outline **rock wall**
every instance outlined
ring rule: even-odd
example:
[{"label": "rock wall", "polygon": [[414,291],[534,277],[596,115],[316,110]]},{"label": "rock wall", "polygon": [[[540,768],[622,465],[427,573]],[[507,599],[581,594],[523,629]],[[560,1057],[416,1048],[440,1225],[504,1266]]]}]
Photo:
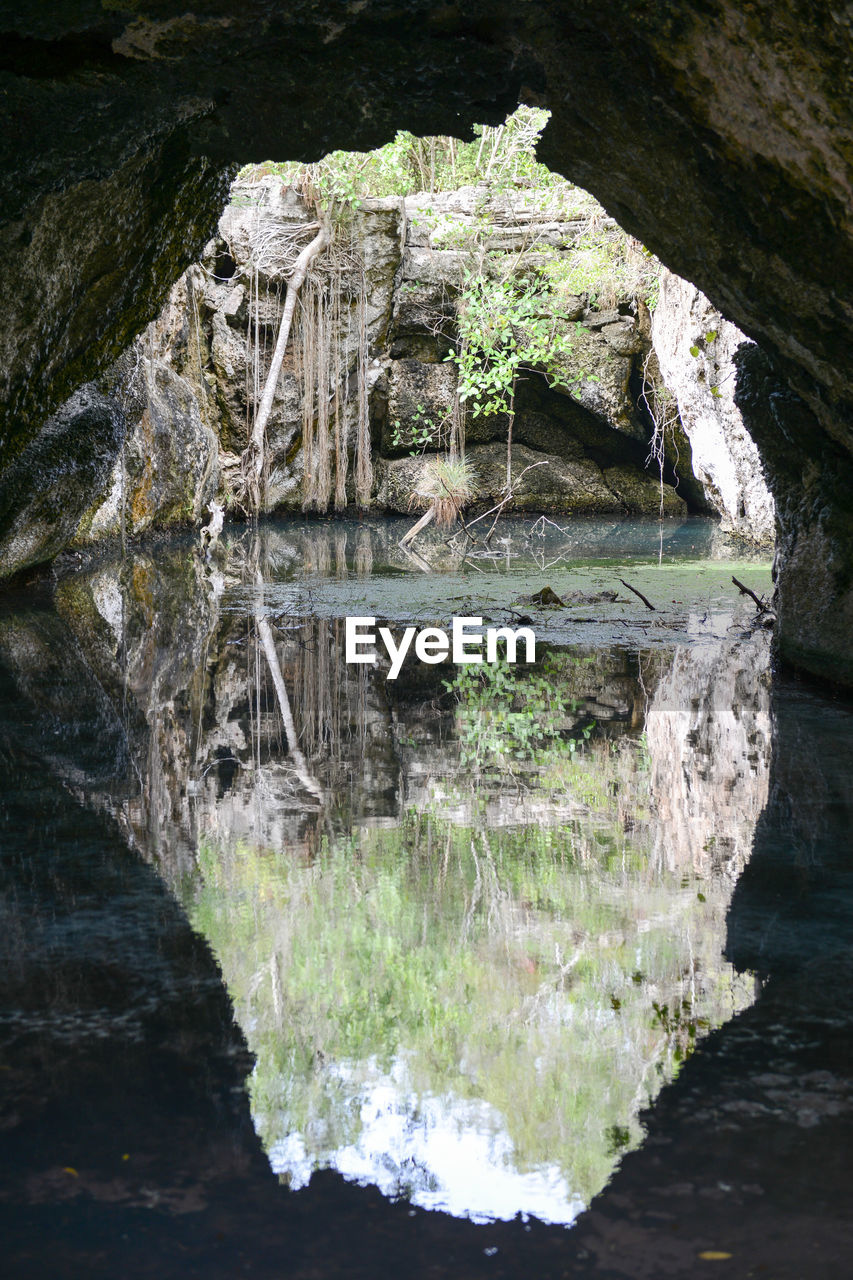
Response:
[{"label": "rock wall", "polygon": [[[591,216],[606,221],[604,213],[584,192],[572,191],[570,206],[542,204],[541,193],[496,194],[487,188],[466,188],[443,195],[365,200],[333,250],[341,263],[326,391],[340,414],[348,474],[346,500],[355,502],[353,478],[360,376],[363,370],[374,458],[372,502],[380,510],[407,514],[425,456],[447,448],[456,402],[456,366],[445,359],[455,341],[456,301],[475,249],[486,272],[541,270],[544,257],[559,270],[570,263]],[[106,380],[132,424],[123,457],[116,458],[106,498],[85,513],[76,540],[89,541],[180,520],[199,521],[214,494],[233,504],[240,462],[259,391],[264,386],[286,291],[269,246],[273,238],[308,237],[315,214],[300,195],[275,177],[236,186],[213,241],[173,288],[163,311]],[[544,377],[531,372],[518,383],[514,429],[514,472],[520,475],[514,509],[561,514],[629,513],[678,515],[711,506],[689,471],[689,447],[682,433],[664,463],[665,482],[648,463],[652,425],[638,390],[650,348],[648,327],[629,289],[617,294],[604,281],[563,301],[572,350],[560,360],[565,387],[550,386]],[[297,320],[278,382],[267,432],[266,510],[300,510],[303,506],[305,372]],[[493,503],[504,487],[507,422],[505,414],[471,416],[465,419],[468,456],[476,471],[480,503]],[[363,320],[359,314],[359,287],[346,275],[355,260],[363,277]]]},{"label": "rock wall", "polygon": [[[162,311],[103,378],[48,424],[0,488],[0,511],[6,527],[0,558],[9,571],[37,563],[68,545],[135,536],[173,523],[203,523],[214,498],[239,508],[240,459],[275,343],[287,287],[274,244],[310,238],[317,215],[303,196],[273,175],[236,184],[215,238],[173,287]],[[446,358],[455,348],[458,298],[467,272],[541,274],[544,267],[570,279],[592,219],[607,229],[618,254],[630,243],[590,196],[580,190],[495,192],[485,186],[434,195],[366,200],[357,208],[315,277],[333,332],[321,385],[309,391],[299,313],[277,385],[267,432],[266,511],[299,511],[305,507],[304,409],[314,396],[312,430],[316,430],[322,394],[331,398],[330,414],[340,416],[348,504],[357,502],[353,477],[362,387],[372,448],[372,506],[388,513],[407,514],[426,458],[447,447],[455,414],[462,417],[480,508],[501,499],[505,483],[507,415],[472,415],[457,404],[457,367]],[[561,386],[530,370],[518,382],[514,428],[515,510],[557,515],[722,513],[725,528],[758,541],[771,537],[772,503],[760,475],[757,454],[733,402],[730,349],[741,337],[693,287],[666,273],[654,321],[631,287],[604,265],[585,290],[558,296],[571,349],[560,358]],[[682,414],[667,416],[661,470],[651,459],[655,410],[669,392],[674,387]],[[33,458],[50,456],[58,422],[62,422],[62,479]],[[89,455],[66,447],[72,422],[90,441]],[[107,432],[91,428],[96,400]],[[705,350],[712,322],[718,328],[713,353]],[[712,354],[724,370],[705,375]],[[708,386],[712,375],[723,387],[716,397]],[[32,496],[15,476],[29,474]],[[695,338],[702,348],[698,359],[688,354]]]},{"label": "rock wall", "polygon": [[[419,423],[437,423],[439,439],[448,439],[456,384],[454,367],[443,362],[454,334],[455,303],[467,269],[501,275],[509,261],[518,278],[541,270],[546,262],[558,273],[571,263],[593,217],[615,226],[587,193],[577,190],[549,205],[540,192],[492,193],[485,188],[469,187],[448,194],[407,197],[404,251],[396,280],[387,354],[383,354],[375,417],[380,421],[379,499],[389,510],[406,512],[414,468],[411,456]],[[626,513],[679,515],[686,511],[686,499],[669,464],[663,486],[658,475],[646,469],[651,428],[638,399],[635,378],[647,349],[635,298],[628,289],[605,296],[610,283],[602,275],[601,282],[560,300],[565,316],[559,330],[569,338],[572,349],[559,359],[560,384],[549,386],[543,375],[527,374],[519,380],[515,401],[514,474],[543,461],[549,464],[527,473],[518,488],[515,509],[571,514]],[[466,449],[477,471],[482,499],[492,505],[505,481],[507,420],[504,414],[466,414]],[[477,253],[472,255],[471,232],[485,225],[489,231],[480,235]]]},{"label": "rock wall", "polygon": [[89,508],[101,504],[109,489],[111,470],[120,456],[126,422],[117,404],[91,383],[80,388],[43,426],[21,455],[0,477],[0,562],[8,573],[23,570],[54,557],[67,547]]},{"label": "rock wall", "polygon": [[652,337],[663,380],[676,397],[681,424],[691,446],[693,470],[721,516],[724,529],[759,542],[773,542],[776,507],[764,477],[758,450],[746,429],[735,400],[736,372],[734,356],[739,346],[747,340],[737,327],[724,318],[695,286],[664,269],[661,279],[658,302],[652,318]]},{"label": "rock wall", "polygon": [[[736,401],[761,452],[777,504],[778,537],[774,565],[777,651],[784,661],[828,681],[853,685],[853,460],[837,442],[827,438],[809,407],[783,380],[779,366],[755,345],[739,348]],[[804,451],[801,441],[811,441]]]}]

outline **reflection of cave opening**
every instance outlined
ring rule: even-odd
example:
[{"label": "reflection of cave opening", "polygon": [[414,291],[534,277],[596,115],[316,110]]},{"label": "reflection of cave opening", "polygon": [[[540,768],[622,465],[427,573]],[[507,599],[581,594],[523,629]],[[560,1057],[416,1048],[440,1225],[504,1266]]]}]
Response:
[{"label": "reflection of cave opening", "polygon": [[[268,566],[270,595],[310,574],[314,604],[306,616],[277,613],[273,637],[301,750],[333,809],[319,809],[292,766],[265,666],[246,662],[239,614],[224,614],[206,702],[212,727],[228,724],[239,771],[215,737],[208,758],[217,771],[194,795],[203,869],[186,902],[217,956],[257,1063],[250,1082],[254,1120],[275,1173],[292,1188],[304,1187],[314,1169],[327,1167],[420,1204],[482,1219],[525,1213],[572,1222],[608,1178],[616,1160],[641,1140],[636,1099],[653,1098],[705,1033],[751,1001],[752,991],[722,960],[721,921],[764,797],[769,740],[763,667],[767,644],[749,653],[718,643],[681,661],[673,650],[698,602],[708,607],[699,571],[720,533],[709,520],[672,525],[662,548],[656,524],[607,520],[548,529],[541,547],[531,546],[518,523],[507,525],[501,559],[477,588],[512,600],[544,566],[577,576],[582,603],[566,589],[567,606],[592,627],[595,613],[626,619],[624,605],[593,590],[590,578],[628,554],[633,580],[652,590],[635,560],[663,557],[666,584],[680,571],[681,621],[664,646],[660,625],[649,635],[641,603],[632,616],[653,652],[624,652],[616,644],[538,650],[538,661],[478,669],[407,661],[398,679],[386,682],[387,665],[358,672],[346,663],[342,623],[316,603],[380,588],[390,615],[433,607],[440,578],[399,576],[402,553],[389,527],[343,521],[267,527],[257,561]],[[727,615],[721,598],[713,606],[718,625]],[[756,767],[741,764],[747,744]]]}]

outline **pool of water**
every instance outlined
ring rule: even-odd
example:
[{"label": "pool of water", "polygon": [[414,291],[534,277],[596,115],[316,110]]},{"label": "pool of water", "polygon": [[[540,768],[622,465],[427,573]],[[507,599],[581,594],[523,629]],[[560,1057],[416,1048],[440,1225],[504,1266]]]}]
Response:
[{"label": "pool of water", "polygon": [[[729,1154],[737,1169],[682,1171],[684,1136],[659,1135],[690,1112],[733,1152],[775,1114],[774,1142],[791,1127],[818,1149],[830,1123],[839,1141],[851,1096],[839,1046],[848,1032],[847,1005],[803,973],[846,970],[850,934],[849,826],[853,722],[848,705],[772,678],[769,632],[732,579],[769,596],[770,565],[724,538],[711,522],[504,522],[488,547],[424,538],[415,560],[396,544],[407,522],[268,523],[258,531],[233,527],[207,561],[181,536],[5,597],[0,608],[0,824],[4,881],[1,1213],[11,1234],[15,1274],[107,1272],[189,1274],[267,1273],[286,1208],[288,1249],[317,1249],[315,1219],[375,1224],[361,1259],[383,1244],[431,1258],[423,1232],[514,1231],[513,1237],[452,1236],[487,1266],[497,1249],[516,1275],[536,1233],[595,1271],[598,1204],[621,1223],[638,1220],[637,1198],[658,1186],[641,1172],[663,1140],[671,1146],[672,1181],[695,1185],[680,1217],[701,1220],[698,1184],[735,1186],[746,1156]],[[372,616],[398,638],[406,626],[449,628],[456,615],[535,631],[536,661],[426,665],[410,653],[393,681],[381,649],[376,664],[347,663],[345,616]],[[325,1238],[321,1273],[347,1272],[346,1243]],[[740,1179],[772,1200],[768,1175]],[[728,1222],[748,1224],[751,1208],[729,1209]]]}]

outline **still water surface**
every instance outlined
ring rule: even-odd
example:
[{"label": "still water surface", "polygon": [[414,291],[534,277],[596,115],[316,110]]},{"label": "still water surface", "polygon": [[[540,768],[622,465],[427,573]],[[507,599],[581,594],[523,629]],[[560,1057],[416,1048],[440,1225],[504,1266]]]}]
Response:
[{"label": "still water surface", "polygon": [[[423,546],[420,565],[395,547],[404,525],[271,523],[259,532],[233,530],[208,562],[181,538],[61,579],[48,602],[8,603],[0,621],[0,659],[5,690],[6,832],[19,839],[72,797],[77,810],[50,828],[51,869],[35,894],[22,859],[7,915],[25,953],[15,960],[30,985],[47,952],[76,978],[64,984],[41,975],[42,990],[5,1018],[11,1045],[24,1046],[30,1075],[55,1045],[124,1038],[192,1058],[192,1035],[169,1024],[162,992],[175,978],[140,959],[132,982],[117,972],[115,993],[92,995],[80,975],[89,963],[101,984],[123,946],[127,966],[138,896],[123,881],[109,902],[88,903],[85,882],[102,829],[153,870],[214,955],[253,1062],[244,1068],[252,1119],[274,1176],[295,1190],[325,1167],[417,1205],[483,1221],[521,1214],[568,1225],[584,1210],[645,1132],[641,1115],[709,1033],[751,1006],[759,986],[750,968],[735,970],[726,957],[726,916],[768,798],[772,734],[767,632],[753,626],[754,607],[731,586],[732,572],[758,593],[770,590],[769,565],[727,543],[707,520],[677,524],[578,522],[563,529],[506,522],[492,550],[453,551],[437,537]],[[365,613],[393,626],[439,624],[473,613],[496,625],[529,618],[538,638],[536,664],[459,667],[407,662],[397,682],[386,681],[387,668],[346,665],[342,618]],[[103,1194],[104,1176],[86,1173],[85,1153],[52,1149],[49,1124],[24,1160],[46,1195]],[[114,1201],[143,1204],[122,1150],[111,1183]],[[205,1174],[184,1177],[182,1213],[191,1209]],[[533,597],[547,585],[564,603],[547,609]],[[651,611],[621,584],[624,578],[656,604]],[[180,1111],[173,1098],[154,1130]]]}]

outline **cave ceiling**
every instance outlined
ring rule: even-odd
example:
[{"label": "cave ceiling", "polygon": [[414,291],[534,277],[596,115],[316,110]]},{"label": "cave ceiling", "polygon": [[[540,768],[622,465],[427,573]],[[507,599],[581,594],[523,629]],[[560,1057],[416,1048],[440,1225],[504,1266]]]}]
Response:
[{"label": "cave ceiling", "polygon": [[233,163],[269,157],[314,159],[334,147],[367,148],[388,140],[397,129],[464,134],[474,121],[497,121],[522,98],[554,112],[540,151],[545,162],[593,192],[613,215],[677,271],[695,282],[744,330],[785,361],[831,436],[851,448],[849,354],[853,326],[851,228],[851,6],[804,3],[623,3],[613,0],[566,3],[390,3],[386,0],[286,4],[216,0],[189,8],[169,0],[0,5],[0,75],[4,100],[2,220],[5,225],[3,371],[6,386],[2,460],[16,453],[41,418],[115,355],[153,314],[167,287],[212,232]]}]

